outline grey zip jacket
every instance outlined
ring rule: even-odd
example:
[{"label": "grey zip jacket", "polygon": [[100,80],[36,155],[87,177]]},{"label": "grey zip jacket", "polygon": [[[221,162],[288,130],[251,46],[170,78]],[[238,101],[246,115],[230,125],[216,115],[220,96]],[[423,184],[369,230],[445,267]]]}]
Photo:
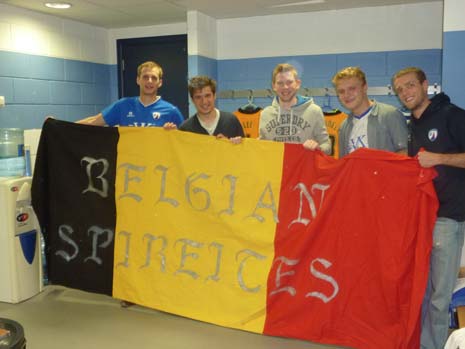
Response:
[{"label": "grey zip jacket", "polygon": [[277,98],[275,97],[271,106],[266,107],[261,113],[259,127],[260,139],[292,143],[303,143],[307,140],[312,139],[318,142],[321,150],[326,154],[330,154],[331,150],[331,144],[325,124],[323,112],[319,106],[314,103],[312,99],[298,96],[298,102],[288,110],[281,109]]}]

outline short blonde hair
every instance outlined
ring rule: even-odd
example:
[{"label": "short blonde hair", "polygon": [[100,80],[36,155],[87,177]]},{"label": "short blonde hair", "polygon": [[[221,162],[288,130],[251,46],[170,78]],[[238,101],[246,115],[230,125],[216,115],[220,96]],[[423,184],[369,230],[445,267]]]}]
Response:
[{"label": "short blonde hair", "polygon": [[426,75],[422,69],[415,67],[409,67],[400,70],[392,76],[392,86],[394,86],[394,81],[398,78],[402,76],[410,73],[414,73],[421,84],[422,83],[426,80],[427,80]]},{"label": "short blonde hair", "polygon": [[137,77],[140,77],[142,73],[142,70],[146,68],[152,70],[150,69],[156,68],[158,71],[158,78],[161,79],[162,79],[163,75],[163,71],[160,65],[153,61],[148,61],[139,65],[137,69]]},{"label": "short blonde hair", "polygon": [[333,76],[332,81],[333,85],[336,86],[336,85],[340,80],[354,77],[362,81],[363,85],[367,84],[365,73],[358,67],[346,67],[338,72]]},{"label": "short blonde hair", "polygon": [[296,80],[299,79],[298,74],[298,73],[295,67],[290,64],[286,63],[280,63],[282,64],[278,64],[274,69],[272,73],[272,83],[274,84],[276,80],[276,77],[279,73],[292,72]]}]

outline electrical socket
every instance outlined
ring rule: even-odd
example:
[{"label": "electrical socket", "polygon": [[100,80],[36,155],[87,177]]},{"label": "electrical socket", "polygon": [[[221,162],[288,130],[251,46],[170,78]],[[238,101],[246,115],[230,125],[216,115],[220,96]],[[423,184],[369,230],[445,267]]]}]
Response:
[{"label": "electrical socket", "polygon": [[0,108],[4,107],[5,105],[5,98],[4,96],[0,96]]}]

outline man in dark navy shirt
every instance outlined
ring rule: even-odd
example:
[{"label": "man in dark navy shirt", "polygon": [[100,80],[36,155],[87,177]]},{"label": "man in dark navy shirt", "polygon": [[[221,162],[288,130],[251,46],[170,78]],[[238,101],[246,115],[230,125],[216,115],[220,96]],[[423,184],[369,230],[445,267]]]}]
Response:
[{"label": "man in dark navy shirt", "polygon": [[428,84],[424,71],[414,67],[404,69],[396,73],[393,78],[393,85],[401,102],[413,113],[410,127],[409,156],[418,156],[418,161],[422,167],[435,167],[439,175],[433,180],[439,202],[439,208],[433,235],[433,245],[427,289],[423,303],[421,341],[421,349],[436,349],[444,347],[448,334],[448,308],[455,285],[460,264],[462,247],[464,242],[465,216],[465,110],[451,104],[448,96],[443,93],[438,94],[431,99],[427,96]]},{"label": "man in dark navy shirt", "polygon": [[196,109],[196,113],[181,124],[179,130],[191,132],[199,134],[212,135],[220,138],[224,137],[239,142],[244,135],[242,126],[236,116],[231,113],[219,110],[215,107],[216,95],[216,81],[207,76],[197,76],[190,79],[188,87],[191,99]]}]

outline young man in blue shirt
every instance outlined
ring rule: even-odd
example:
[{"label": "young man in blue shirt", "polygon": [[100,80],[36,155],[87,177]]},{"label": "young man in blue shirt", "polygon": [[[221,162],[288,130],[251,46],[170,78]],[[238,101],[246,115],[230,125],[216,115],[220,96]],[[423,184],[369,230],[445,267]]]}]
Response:
[{"label": "young man in blue shirt", "polygon": [[178,108],[167,102],[157,95],[159,89],[162,85],[163,70],[156,62],[149,61],[139,65],[137,72],[137,78],[136,82],[140,89],[140,95],[136,97],[126,97],[119,100],[108,106],[99,114],[77,121],[77,123],[99,126],[125,126],[148,127],[160,127],[174,125],[179,126],[184,120]]}]

